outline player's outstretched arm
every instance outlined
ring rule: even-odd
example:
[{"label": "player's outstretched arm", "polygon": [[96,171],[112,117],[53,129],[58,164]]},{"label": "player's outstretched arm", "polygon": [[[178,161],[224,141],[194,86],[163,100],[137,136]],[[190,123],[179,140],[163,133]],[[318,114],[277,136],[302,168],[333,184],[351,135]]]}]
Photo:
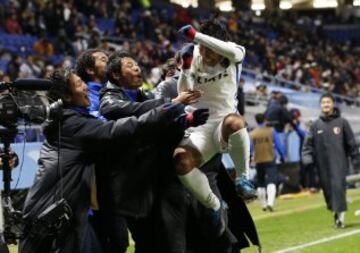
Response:
[{"label": "player's outstretched arm", "polygon": [[191,43],[186,45],[181,49],[180,53],[182,60],[181,72],[178,81],[177,86],[178,94],[185,91],[189,90],[193,90],[193,86],[191,81],[189,77],[189,72],[191,65],[193,57],[194,44]]},{"label": "player's outstretched arm", "polygon": [[240,62],[244,59],[245,55],[245,48],[232,42],[226,42],[210,36],[199,32],[193,27],[190,25],[186,25],[179,30],[179,34],[188,40],[193,41],[202,45],[209,48],[215,52],[227,58],[232,62]]}]

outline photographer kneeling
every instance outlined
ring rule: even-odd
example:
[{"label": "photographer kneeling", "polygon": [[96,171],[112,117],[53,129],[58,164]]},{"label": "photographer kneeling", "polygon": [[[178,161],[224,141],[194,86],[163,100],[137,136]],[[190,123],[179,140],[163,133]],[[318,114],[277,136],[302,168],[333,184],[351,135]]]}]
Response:
[{"label": "photographer kneeling", "polygon": [[60,120],[46,122],[44,133],[46,138],[40,152],[39,166],[34,183],[27,196],[24,207],[24,219],[26,223],[25,236],[20,242],[19,251],[24,253],[49,252],[101,252],[96,236],[89,225],[87,212],[90,204],[90,193],[91,185],[94,175],[94,165],[97,159],[110,150],[123,148],[133,141],[133,137],[142,138],[147,142],[151,137],[153,132],[160,132],[171,127],[185,127],[189,125],[184,123],[189,118],[184,115],[182,104],[170,104],[158,107],[139,117],[130,117],[113,121],[103,122],[90,115],[87,109],[90,104],[86,84],[75,74],[68,69],[62,69],[54,72],[51,78],[54,85],[48,95],[52,100],[62,99],[64,107]]}]

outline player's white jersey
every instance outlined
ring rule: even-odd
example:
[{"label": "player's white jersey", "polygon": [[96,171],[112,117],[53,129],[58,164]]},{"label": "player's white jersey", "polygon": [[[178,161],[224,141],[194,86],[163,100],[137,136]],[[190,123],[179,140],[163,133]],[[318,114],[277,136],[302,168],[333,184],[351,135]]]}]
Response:
[{"label": "player's white jersey", "polygon": [[[190,70],[187,74],[188,87],[191,89],[204,91],[198,102],[187,106],[185,111],[189,112],[199,108],[208,108],[210,111],[210,118],[220,118],[232,113],[236,112],[237,101],[236,97],[239,80],[242,67],[242,61],[237,63],[229,62],[229,66],[223,67],[219,62],[215,67],[210,67],[203,64],[202,57],[199,52],[199,47],[197,44],[194,49],[192,64]],[[232,44],[237,46],[235,43],[227,42]]]}]

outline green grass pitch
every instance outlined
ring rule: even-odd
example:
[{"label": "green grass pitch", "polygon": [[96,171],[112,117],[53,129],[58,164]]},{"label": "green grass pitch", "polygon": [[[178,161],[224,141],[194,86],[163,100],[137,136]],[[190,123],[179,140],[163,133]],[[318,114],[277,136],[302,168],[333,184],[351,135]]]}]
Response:
[{"label": "green grass pitch", "polygon": [[[285,252],[318,253],[322,252],[331,253],[360,253],[360,216],[355,216],[354,211],[360,209],[360,188],[353,190],[348,190],[348,212],[346,213],[345,220],[346,227],[343,229],[335,229],[333,223],[333,216],[330,212],[326,210],[324,201],[321,193],[294,199],[276,199],[275,212],[271,213],[262,211],[257,201],[249,204],[248,206],[257,226],[260,239],[264,253],[276,252],[301,245],[308,245],[309,243],[327,239],[327,241],[310,246]],[[258,252],[257,247],[253,246],[243,250],[242,253],[253,253]],[[134,253],[134,247],[132,241],[127,253]],[[17,253],[16,246],[10,246],[11,253]],[[334,237],[346,234],[350,234],[341,238],[334,239]]]}]

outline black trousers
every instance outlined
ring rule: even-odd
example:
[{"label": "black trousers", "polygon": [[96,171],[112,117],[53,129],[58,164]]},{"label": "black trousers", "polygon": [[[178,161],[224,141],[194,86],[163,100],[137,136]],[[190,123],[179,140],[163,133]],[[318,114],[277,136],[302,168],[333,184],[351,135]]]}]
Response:
[{"label": "black trousers", "polygon": [[123,217],[116,216],[108,209],[104,209],[106,210],[93,211],[93,214],[89,218],[90,223],[94,230],[98,238],[104,253],[110,253],[114,252],[119,253],[125,253],[129,245],[129,241],[127,225],[126,219]]}]

